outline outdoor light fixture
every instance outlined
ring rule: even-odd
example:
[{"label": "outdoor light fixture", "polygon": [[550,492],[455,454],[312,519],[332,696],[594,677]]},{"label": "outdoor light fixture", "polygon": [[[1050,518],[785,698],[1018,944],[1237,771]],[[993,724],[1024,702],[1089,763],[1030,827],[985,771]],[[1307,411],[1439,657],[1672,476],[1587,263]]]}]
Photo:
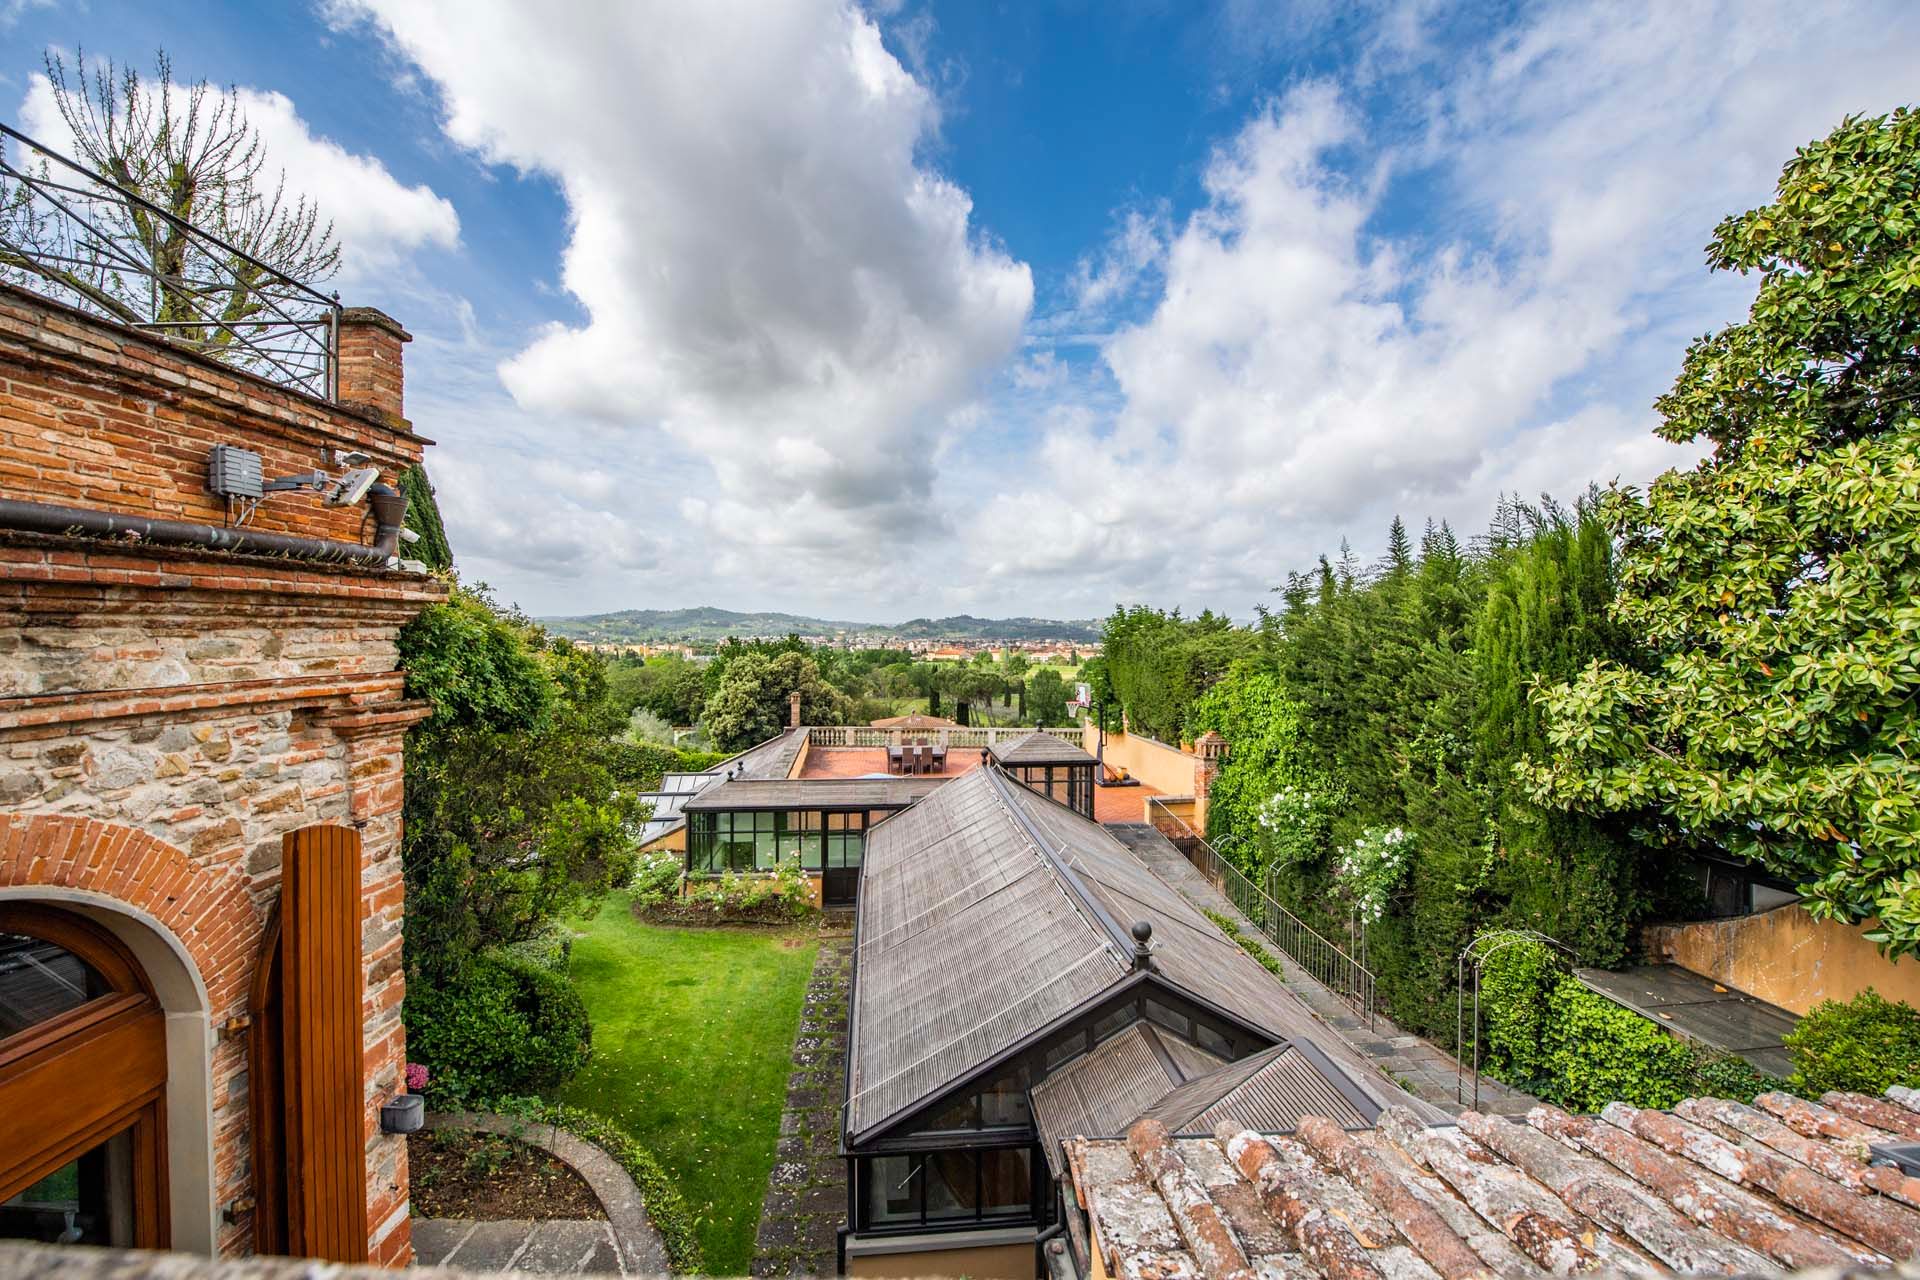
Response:
[{"label": "outdoor light fixture", "polygon": [[226,500],[232,525],[245,526],[262,500],[275,493],[308,490],[322,494],[328,506],[352,506],[366,500],[381,478],[378,467],[359,465],[371,461],[370,455],[360,451],[328,450],[328,460],[337,465],[344,464],[351,467],[334,476],[323,470],[265,479],[261,454],[232,445],[220,444],[210,449],[206,486],[209,492]]}]

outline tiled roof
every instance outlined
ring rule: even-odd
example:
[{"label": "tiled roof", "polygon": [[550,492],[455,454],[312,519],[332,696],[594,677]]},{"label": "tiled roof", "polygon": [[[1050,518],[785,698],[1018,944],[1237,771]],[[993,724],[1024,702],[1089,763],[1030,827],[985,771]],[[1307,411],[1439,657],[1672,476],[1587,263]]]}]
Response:
[{"label": "tiled roof", "polygon": [[1030,1091],[1033,1110],[1044,1153],[1057,1176],[1063,1171],[1062,1140],[1071,1135],[1115,1135],[1125,1132],[1139,1118],[1154,1118],[1175,1134],[1208,1133],[1221,1121],[1257,1129],[1292,1129],[1305,1114],[1327,1115],[1346,1128],[1363,1126],[1378,1114],[1380,1107],[1363,1094],[1351,1098],[1335,1081],[1341,1074],[1308,1042],[1284,1043],[1229,1063],[1164,1028],[1144,1022],[1131,1025],[1049,1076]]},{"label": "tiled roof", "polygon": [[1425,1126],[1411,1111],[1390,1107],[1375,1129],[1353,1132],[1318,1116],[1302,1119],[1291,1135],[1274,1137],[1223,1124],[1214,1137],[1176,1137],[1160,1122],[1143,1118],[1122,1138],[1068,1140],[1069,1236],[1085,1270],[1093,1249],[1115,1280],[1163,1280],[1168,1277],[1459,1280],[1605,1271],[1621,1275],[1754,1274],[1825,1267],[1873,1269],[1920,1255],[1920,1179],[1870,1162],[1869,1144],[1920,1139],[1920,1100],[1828,1093],[1819,1104],[1782,1094],[1764,1094],[1751,1106],[1708,1098],[1687,1100],[1668,1113],[1612,1104],[1596,1117],[1536,1106],[1523,1123],[1466,1112],[1456,1126]]}]

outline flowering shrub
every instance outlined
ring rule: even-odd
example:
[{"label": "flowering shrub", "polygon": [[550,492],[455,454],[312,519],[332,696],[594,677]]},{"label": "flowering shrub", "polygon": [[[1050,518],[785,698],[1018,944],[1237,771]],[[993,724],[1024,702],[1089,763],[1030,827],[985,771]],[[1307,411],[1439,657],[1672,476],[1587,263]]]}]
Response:
[{"label": "flowering shrub", "polygon": [[681,855],[668,849],[640,853],[631,883],[637,901],[655,902],[668,900],[677,896],[682,876]]},{"label": "flowering shrub", "polygon": [[412,1093],[420,1093],[426,1088],[430,1078],[430,1073],[425,1063],[411,1062],[405,1065],[405,1082],[407,1090]]},{"label": "flowering shrub", "polygon": [[1259,842],[1264,849],[1264,869],[1288,870],[1318,861],[1328,846],[1331,823],[1340,800],[1334,788],[1289,784],[1282,787],[1261,804],[1254,813]]},{"label": "flowering shrub", "polygon": [[634,914],[656,921],[679,923],[782,923],[802,919],[814,911],[808,882],[798,866],[788,862],[772,873],[730,873],[717,877],[688,877],[683,894],[669,890],[645,895],[636,893],[633,906]]},{"label": "flowering shrub", "polygon": [[1413,850],[1412,838],[1400,827],[1387,828],[1378,826],[1365,829],[1352,844],[1340,852],[1335,873],[1363,923],[1375,923],[1384,915],[1389,899],[1404,879]]}]

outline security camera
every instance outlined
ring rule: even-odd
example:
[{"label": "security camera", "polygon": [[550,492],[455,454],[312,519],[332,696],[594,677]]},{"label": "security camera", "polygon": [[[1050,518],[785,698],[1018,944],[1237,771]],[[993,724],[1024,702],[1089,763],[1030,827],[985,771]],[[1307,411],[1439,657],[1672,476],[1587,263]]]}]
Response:
[{"label": "security camera", "polygon": [[379,469],[371,467],[353,469],[343,474],[329,493],[326,499],[329,505],[355,505],[362,501],[379,478]]},{"label": "security camera", "polygon": [[399,535],[402,541],[410,545],[420,542],[420,535],[409,528],[403,526],[400,530]]}]

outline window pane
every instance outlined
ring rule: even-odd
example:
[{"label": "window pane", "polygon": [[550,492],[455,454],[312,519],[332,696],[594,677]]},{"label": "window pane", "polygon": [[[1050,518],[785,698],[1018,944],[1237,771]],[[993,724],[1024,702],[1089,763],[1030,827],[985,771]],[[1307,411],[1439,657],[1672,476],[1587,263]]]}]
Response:
[{"label": "window pane", "polygon": [[980,1151],[982,1212],[986,1215],[1026,1215],[1032,1211],[1032,1180],[1029,1148]]},{"label": "window pane", "polygon": [[1220,1057],[1232,1059],[1233,1042],[1218,1029],[1204,1022],[1195,1022],[1195,1041],[1199,1046]]},{"label": "window pane", "polygon": [[977,1127],[979,1111],[977,1095],[968,1095],[955,1101],[929,1118],[921,1127],[921,1131],[969,1130]]},{"label": "window pane", "polygon": [[1084,1053],[1088,1048],[1086,1031],[1082,1031],[1047,1049],[1044,1059],[1047,1070],[1051,1071],[1072,1058]]},{"label": "window pane", "polygon": [[0,1204],[0,1239],[37,1241],[46,1244],[80,1244],[128,1248],[134,1243],[131,1131],[123,1131]]},{"label": "window pane", "polygon": [[973,1151],[947,1151],[924,1157],[927,1181],[926,1208],[928,1221],[973,1218],[977,1216],[978,1202],[975,1155]]},{"label": "window pane", "polygon": [[1186,1015],[1178,1010],[1148,997],[1144,1003],[1145,1011],[1148,1018],[1184,1037],[1190,1037],[1190,1021]]},{"label": "window pane", "polygon": [[82,959],[54,943],[21,934],[0,933],[0,1037],[7,1036],[78,1007],[111,990],[106,980]]},{"label": "window pane", "polygon": [[1132,1002],[1122,1005],[1104,1015],[1094,1024],[1093,1035],[1096,1043],[1102,1041],[1138,1020],[1138,1009]]},{"label": "window pane", "polygon": [[901,1155],[872,1158],[866,1162],[868,1174],[868,1208],[871,1225],[882,1225],[917,1222],[919,1218],[919,1197],[922,1178],[918,1165],[918,1157]]},{"label": "window pane", "polygon": [[986,1126],[1016,1126],[1030,1123],[1030,1110],[1025,1069],[1018,1069],[1000,1078],[983,1090],[980,1096],[982,1124]]}]

